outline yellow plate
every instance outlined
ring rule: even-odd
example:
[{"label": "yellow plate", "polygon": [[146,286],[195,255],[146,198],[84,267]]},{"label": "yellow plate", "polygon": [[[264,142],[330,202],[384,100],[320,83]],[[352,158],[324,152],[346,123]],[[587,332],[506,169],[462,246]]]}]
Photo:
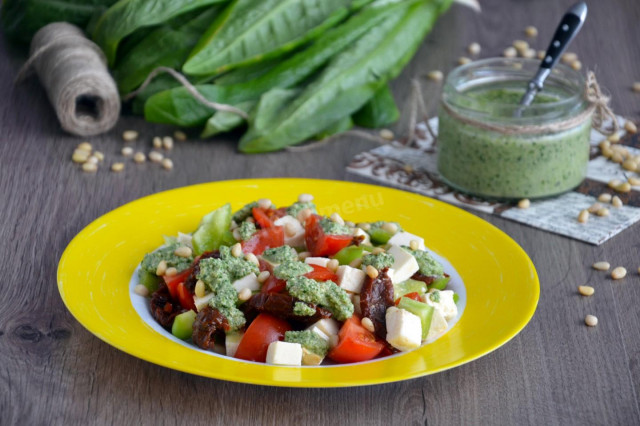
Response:
[{"label": "yellow plate", "polygon": [[[58,288],[64,302],[76,319],[95,335],[111,345],[136,357],[170,368],[194,374],[225,380],[265,385],[301,387],[334,387],[377,384],[408,379],[435,373],[469,362],[498,348],[516,335],[533,316],[539,297],[539,282],[534,266],[524,251],[508,236],[490,224],[462,210],[432,199],[406,192],[372,185],[324,180],[294,179],[257,179],[219,182],[192,186],[155,194],[127,204],[95,220],[72,240],[60,260],[58,271]],[[227,202],[235,209],[258,198],[269,198],[277,205],[286,205],[296,200],[299,193],[312,193],[321,213],[338,212],[347,220],[357,221],[391,220],[399,222],[407,231],[424,237],[427,247],[450,262],[465,282],[467,303],[463,315],[450,331],[435,342],[410,352],[384,359],[353,365],[310,367],[283,367],[240,361],[201,351],[170,339],[156,331],[139,316],[133,307],[129,283],[134,270],[146,253],[163,244],[162,236],[195,229],[203,215]]]}]

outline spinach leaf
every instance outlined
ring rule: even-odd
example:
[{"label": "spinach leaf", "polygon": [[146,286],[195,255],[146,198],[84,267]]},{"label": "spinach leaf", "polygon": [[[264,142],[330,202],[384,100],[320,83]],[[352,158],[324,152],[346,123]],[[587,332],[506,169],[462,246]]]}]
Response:
[{"label": "spinach leaf", "polygon": [[391,91],[388,85],[385,85],[358,111],[353,116],[354,123],[359,126],[371,128],[379,128],[393,123],[397,121],[400,115]]},{"label": "spinach leaf", "polygon": [[375,28],[369,31],[354,44],[333,58],[322,73],[292,102],[283,103],[277,115],[269,121],[269,126],[261,128],[253,125],[262,119],[257,115],[250,119],[250,126],[248,131],[240,141],[239,149],[244,152],[252,153],[278,150],[286,146],[300,143],[340,119],[357,111],[390,79],[397,76],[416,51],[425,35],[431,28],[442,7],[441,2],[418,0],[408,3],[407,7],[396,12]]},{"label": "spinach leaf", "polygon": [[[237,114],[225,111],[217,111],[208,119],[200,138],[208,138],[218,134],[228,132],[244,124],[245,123],[245,119]],[[248,113],[255,106],[255,102],[251,101],[242,102],[234,106]]]},{"label": "spinach leaf", "polygon": [[168,20],[183,13],[205,6],[226,1],[227,0],[119,0],[102,15],[96,24],[93,33],[93,39],[104,51],[109,64],[113,66],[116,56],[116,52],[119,42],[125,37],[140,28],[163,23]]},{"label": "spinach leaf", "polygon": [[314,139],[321,140],[344,132],[350,130],[354,126],[354,122],[350,116],[346,116],[331,125],[314,136]]},{"label": "spinach leaf", "polygon": [[228,8],[224,22],[219,26],[213,25],[201,38],[183,67],[185,73],[193,75],[215,75],[238,66],[278,56],[322,34],[325,30],[334,26],[348,15],[352,0],[235,0]]}]

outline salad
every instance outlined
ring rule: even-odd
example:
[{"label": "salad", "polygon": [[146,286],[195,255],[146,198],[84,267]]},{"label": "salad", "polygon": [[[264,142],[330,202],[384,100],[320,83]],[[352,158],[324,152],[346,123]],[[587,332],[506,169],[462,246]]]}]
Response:
[{"label": "salad", "polygon": [[301,194],[297,202],[285,207],[275,207],[268,198],[252,202],[235,212],[227,204],[204,216],[195,232],[165,238],[166,244],[143,257],[138,272],[139,284],[134,288],[137,294],[149,296],[149,307],[154,320],[178,338],[186,340],[201,348],[240,359],[278,365],[316,365],[360,362],[414,349],[433,341],[445,333],[458,314],[458,295],[448,288],[449,278],[442,266],[426,251],[423,238],[404,231],[399,223],[388,221],[355,224],[344,220],[336,212],[327,217],[318,214],[311,194]]}]

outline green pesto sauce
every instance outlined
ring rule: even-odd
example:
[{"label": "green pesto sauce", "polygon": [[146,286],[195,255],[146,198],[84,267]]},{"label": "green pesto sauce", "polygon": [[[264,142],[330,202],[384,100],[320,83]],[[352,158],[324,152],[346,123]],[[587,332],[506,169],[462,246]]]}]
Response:
[{"label": "green pesto sauce", "polygon": [[178,272],[184,271],[185,269],[189,268],[194,259],[193,257],[184,258],[174,254],[175,250],[183,244],[175,243],[158,249],[151,253],[145,255],[141,263],[141,268],[150,273],[155,274],[159,263],[163,260],[166,262],[168,267],[175,267]]},{"label": "green pesto sauce", "polygon": [[[565,131],[544,134],[510,135],[480,128],[460,121],[441,108],[439,116],[439,143],[438,170],[446,182],[457,189],[477,195],[498,198],[533,198],[559,194],[578,186],[585,176],[589,156],[590,120]],[[509,104],[516,106],[525,90],[490,89],[467,94],[477,101],[472,107],[496,117],[505,117],[505,121],[511,120],[510,116],[505,116]],[[556,96],[540,93],[534,99],[534,104],[542,104],[557,100]],[[502,106],[495,104],[490,104],[498,101]]]},{"label": "green pesto sauce", "polygon": [[313,353],[323,357],[328,353],[330,347],[328,342],[314,332],[309,330],[303,331],[287,331],[285,334],[285,342],[298,343],[304,348]]},{"label": "green pesto sauce", "polygon": [[368,232],[370,233],[374,231],[382,229],[383,226],[388,223],[392,223],[396,225],[399,233],[403,231],[403,229],[399,223],[395,222],[380,221],[370,222],[370,228]]},{"label": "green pesto sauce", "polygon": [[252,216],[252,210],[253,208],[258,206],[257,202],[252,202],[248,204],[247,204],[233,214],[233,220],[237,223],[239,223],[245,220],[249,217]]},{"label": "green pesto sauce", "polygon": [[286,287],[288,292],[294,297],[306,302],[322,306],[330,311],[337,320],[343,321],[351,317],[354,311],[354,307],[346,291],[339,287],[331,281],[320,282],[302,276],[298,276],[287,281]]},{"label": "green pesto sauce", "polygon": [[288,280],[308,273],[314,270],[310,265],[296,260],[294,261],[287,261],[278,265],[274,269],[274,276],[279,279]]},{"label": "green pesto sauce", "polygon": [[393,256],[387,253],[380,253],[376,254],[368,254],[362,257],[362,265],[366,267],[366,266],[370,265],[379,270],[390,267],[394,264],[394,260]]},{"label": "green pesto sauce", "polygon": [[287,208],[287,214],[295,218],[297,218],[298,215],[300,211],[306,208],[309,208],[313,213],[317,213],[317,210],[315,204],[311,202],[306,203],[296,202]]},{"label": "green pesto sauce", "polygon": [[246,241],[250,239],[257,231],[257,229],[254,223],[246,221],[241,223],[238,229],[238,231],[242,241]]},{"label": "green pesto sauce", "polygon": [[433,291],[433,292],[429,294],[429,298],[432,302],[437,303],[441,302],[440,301],[440,291],[436,290]]},{"label": "green pesto sauce", "polygon": [[340,235],[351,234],[351,231],[348,226],[337,223],[326,217],[321,219],[319,223],[323,230],[324,234],[335,235]]},{"label": "green pesto sauce", "polygon": [[299,302],[295,302],[294,306],[293,311],[294,314],[300,316],[312,316],[316,313],[316,309],[303,302],[297,301]]},{"label": "green pesto sauce", "polygon": [[425,251],[419,250],[411,250],[411,248],[407,246],[402,246],[402,248],[412,254],[416,259],[419,266],[419,273],[426,276],[434,276],[441,277],[444,273],[443,266],[436,261],[430,254]]},{"label": "green pesto sauce", "polygon": [[297,256],[296,251],[287,245],[284,245],[279,247],[266,249],[263,253],[262,256],[264,259],[274,264],[279,264],[287,262],[294,262],[298,260]]}]

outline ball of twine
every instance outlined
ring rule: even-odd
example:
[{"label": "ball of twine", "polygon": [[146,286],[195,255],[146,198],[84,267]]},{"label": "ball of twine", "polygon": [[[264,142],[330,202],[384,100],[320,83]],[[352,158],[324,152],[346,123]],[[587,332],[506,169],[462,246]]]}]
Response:
[{"label": "ball of twine", "polygon": [[33,68],[42,83],[54,108],[63,129],[75,135],[84,136],[96,135],[110,130],[117,122],[120,112],[120,100],[116,84],[108,72],[104,55],[98,46],[86,38],[78,27],[64,22],[50,23],[39,30],[32,40],[29,60],[25,63],[16,80],[21,81]]}]

